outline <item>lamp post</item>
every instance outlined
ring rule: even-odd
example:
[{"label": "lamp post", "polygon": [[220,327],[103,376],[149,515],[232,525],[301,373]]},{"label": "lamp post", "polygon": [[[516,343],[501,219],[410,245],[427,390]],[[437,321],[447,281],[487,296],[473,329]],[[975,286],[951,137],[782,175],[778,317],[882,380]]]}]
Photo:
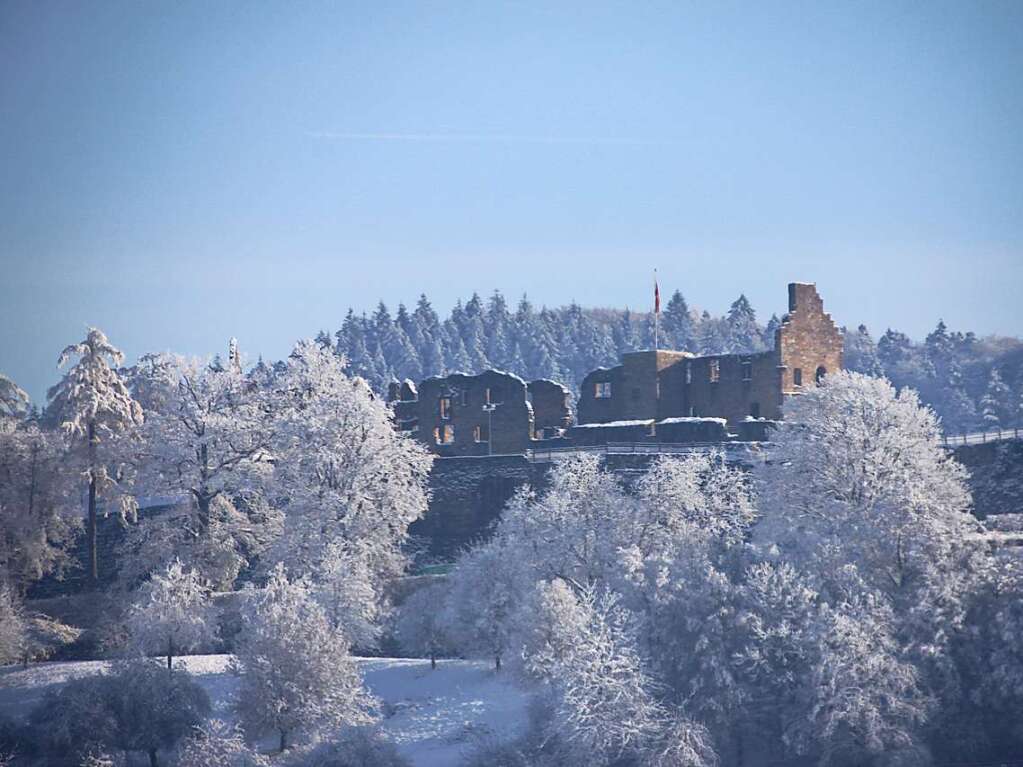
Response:
[{"label": "lamp post", "polygon": [[483,411],[487,412],[488,416],[488,434],[487,432],[488,457],[492,455],[492,415],[497,407],[497,403],[487,403],[482,406]]}]

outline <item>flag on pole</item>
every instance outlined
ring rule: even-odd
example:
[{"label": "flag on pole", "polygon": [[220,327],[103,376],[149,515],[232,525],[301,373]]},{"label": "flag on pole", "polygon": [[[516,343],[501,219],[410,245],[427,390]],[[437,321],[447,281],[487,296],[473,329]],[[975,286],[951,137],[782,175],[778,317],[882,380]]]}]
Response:
[{"label": "flag on pole", "polygon": [[655,354],[658,347],[659,337],[659,325],[660,303],[659,287],[657,279],[657,272],[655,268],[654,273],[655,278],[654,301],[654,346]]}]

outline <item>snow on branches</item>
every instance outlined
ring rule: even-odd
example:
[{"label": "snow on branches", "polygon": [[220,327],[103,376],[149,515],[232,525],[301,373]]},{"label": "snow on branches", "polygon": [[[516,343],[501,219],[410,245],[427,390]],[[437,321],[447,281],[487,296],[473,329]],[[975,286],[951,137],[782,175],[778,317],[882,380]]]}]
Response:
[{"label": "snow on branches", "polygon": [[282,564],[272,571],[264,590],[255,594],[246,612],[233,666],[241,681],[237,705],[241,721],[253,736],[276,732],[282,752],[289,746],[289,738],[297,732],[314,733],[324,728],[367,724],[374,721],[375,700],[364,690],[358,669],[349,654],[349,643],[342,631],[331,626],[322,608],[312,598],[309,585],[302,579],[290,581]]}]

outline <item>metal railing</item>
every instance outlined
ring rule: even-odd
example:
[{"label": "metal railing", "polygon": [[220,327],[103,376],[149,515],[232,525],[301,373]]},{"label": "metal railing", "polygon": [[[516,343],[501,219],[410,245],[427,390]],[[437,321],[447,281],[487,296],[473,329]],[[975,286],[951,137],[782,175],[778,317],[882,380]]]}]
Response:
[{"label": "metal railing", "polygon": [[1019,440],[1022,432],[1018,426],[1011,429],[994,429],[976,432],[958,434],[943,434],[943,443],[948,447],[954,447],[958,446],[1010,440]]}]

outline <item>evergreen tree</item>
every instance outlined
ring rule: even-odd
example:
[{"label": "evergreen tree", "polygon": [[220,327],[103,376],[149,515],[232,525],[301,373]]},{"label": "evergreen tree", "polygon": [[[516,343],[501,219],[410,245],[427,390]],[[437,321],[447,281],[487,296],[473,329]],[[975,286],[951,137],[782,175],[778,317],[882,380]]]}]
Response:
[{"label": "evergreen tree", "polygon": [[626,307],[613,331],[613,338],[619,358],[622,354],[629,352],[639,350],[639,339],[632,313]]},{"label": "evergreen tree", "polygon": [[702,315],[697,331],[699,353],[705,355],[713,355],[725,353],[728,341],[721,321],[714,318],[705,310]]},{"label": "evergreen tree", "polygon": [[854,333],[843,327],[844,345],[843,366],[849,370],[874,377],[882,377],[884,373],[877,347],[866,326],[861,324]]},{"label": "evergreen tree", "polygon": [[992,367],[990,372],[987,390],[981,401],[982,419],[985,428],[995,429],[1009,425],[1012,421],[1011,392],[1009,388],[1004,382],[997,368]]},{"label": "evergreen tree", "polygon": [[63,366],[77,355],[79,359],[58,384],[49,390],[48,414],[58,421],[67,436],[72,450],[84,464],[88,490],[88,521],[89,575],[94,582],[98,580],[97,517],[97,500],[99,495],[114,488],[118,477],[108,469],[113,458],[106,449],[112,446],[119,434],[142,423],[142,408],[132,397],[121,377],[108,360],[119,366],[123,361],[123,354],[111,344],[101,330],[90,328],[84,341],[66,347],[58,359],[58,366]]},{"label": "evergreen tree", "polygon": [[947,333],[947,326],[940,320],[935,330],[926,337],[925,344],[928,366],[928,375],[926,395],[942,418],[943,425],[949,430],[966,431],[976,425],[976,408],[965,390],[956,341]]},{"label": "evergreen tree", "polygon": [[781,321],[776,314],[773,313],[762,334],[762,341],[765,349],[770,350],[775,348],[777,330],[781,327]]},{"label": "evergreen tree", "polygon": [[665,345],[672,349],[681,350],[691,350],[694,345],[693,325],[688,306],[680,291],[675,290],[667,304],[661,322],[661,326],[665,341]]},{"label": "evergreen tree", "polygon": [[761,350],[762,331],[756,321],[755,311],[743,293],[731,305],[725,321],[726,347],[730,353],[749,353]]}]

